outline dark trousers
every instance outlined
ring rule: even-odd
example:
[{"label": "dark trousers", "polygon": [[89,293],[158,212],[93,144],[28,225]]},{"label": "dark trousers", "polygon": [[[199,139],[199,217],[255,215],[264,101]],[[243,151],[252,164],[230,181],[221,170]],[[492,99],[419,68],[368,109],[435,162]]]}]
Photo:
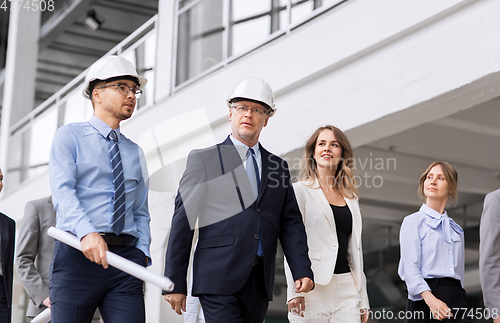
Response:
[{"label": "dark trousers", "polygon": [[198,295],[204,313],[205,319],[207,323],[262,323],[267,311],[269,301],[265,289],[263,261],[262,260],[254,266],[250,275],[242,289],[235,294],[231,295],[222,295],[204,294]]},{"label": "dark trousers", "polygon": [[0,323],[10,323],[11,321],[11,310],[9,304],[8,306],[7,298],[5,294],[5,288],[3,280],[4,279],[1,275],[0,278]]},{"label": "dark trousers", "polygon": [[[51,275],[49,283],[52,319],[52,323],[90,323],[97,307],[99,309],[103,320],[107,323],[145,323],[145,311],[143,287],[142,281],[111,266],[106,269],[88,260],[83,253],[56,240],[51,268]],[[109,250],[142,266],[146,266],[146,257],[142,251],[133,246],[109,246]]]},{"label": "dark trousers", "polygon": [[[431,279],[425,279],[429,286],[433,295],[445,303],[451,310],[452,318],[440,321],[441,323],[464,322],[471,323],[475,322],[474,316],[475,312],[471,311],[472,307],[466,297],[466,292],[462,287],[460,281],[452,278],[433,278]],[[411,319],[405,319],[405,323],[416,323],[439,322],[433,318],[427,305],[424,300],[418,301],[414,301],[408,300],[406,305],[407,317],[409,317],[412,311]]]}]

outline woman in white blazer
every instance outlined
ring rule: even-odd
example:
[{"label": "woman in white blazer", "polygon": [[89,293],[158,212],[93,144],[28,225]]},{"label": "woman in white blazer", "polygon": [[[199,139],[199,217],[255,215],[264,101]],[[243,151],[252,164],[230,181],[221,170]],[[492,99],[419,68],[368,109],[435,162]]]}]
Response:
[{"label": "woman in white blazer", "polygon": [[347,136],[339,129],[330,125],[316,129],[306,144],[300,175],[300,182],[294,184],[296,196],[303,218],[307,234],[309,253],[315,280],[315,289],[306,294],[295,292],[294,280],[285,259],[285,270],[287,281],[287,301],[289,312],[288,317],[290,322],[367,322],[369,305],[366,287],[366,280],[363,270],[363,259],[361,239],[362,223],[359,207],[357,189],[351,168],[353,164],[352,149]]}]

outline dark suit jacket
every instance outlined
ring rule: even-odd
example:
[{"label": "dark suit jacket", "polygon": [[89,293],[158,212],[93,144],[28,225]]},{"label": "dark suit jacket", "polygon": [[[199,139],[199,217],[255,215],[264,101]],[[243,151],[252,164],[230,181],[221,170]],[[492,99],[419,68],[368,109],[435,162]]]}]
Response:
[{"label": "dark suit jacket", "polygon": [[1,291],[5,293],[9,305],[12,309],[12,297],[13,275],[14,246],[15,244],[15,221],[8,217],[2,213],[0,213],[0,235],[1,239],[0,244],[1,259],[2,267],[3,283],[5,287],[5,291]]},{"label": "dark suit jacket", "polygon": [[42,303],[44,299],[49,296],[49,271],[52,258],[55,240],[47,234],[48,228],[56,225],[56,212],[53,206],[51,197],[43,197],[45,198],[27,202],[24,217],[18,235],[18,241],[16,251],[16,270],[17,274],[24,286],[26,291],[30,298],[26,315],[30,317],[36,316],[46,308]]},{"label": "dark suit jacket", "polygon": [[180,182],[166,255],[165,274],[176,284],[172,293],[187,293],[186,279],[194,228],[197,221],[199,229],[199,239],[193,262],[193,295],[206,294],[232,295],[242,288],[251,273],[258,248],[259,233],[262,232],[264,251],[264,269],[265,283],[268,299],[272,301],[275,273],[275,262],[277,243],[279,239],[290,266],[294,280],[305,276],[313,279],[304,227],[291,182],[287,162],[270,153],[261,146],[262,165],[261,184],[257,200],[253,197],[247,175],[239,154],[229,138],[222,143],[206,149],[192,151],[189,156],[186,169]]}]

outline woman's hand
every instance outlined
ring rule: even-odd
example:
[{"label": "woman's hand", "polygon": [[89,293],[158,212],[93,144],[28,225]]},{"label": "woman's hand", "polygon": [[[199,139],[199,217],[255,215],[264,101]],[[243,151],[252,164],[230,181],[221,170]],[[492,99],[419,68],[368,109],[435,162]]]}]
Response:
[{"label": "woman's hand", "polygon": [[366,323],[368,320],[369,309],[367,308],[362,308],[361,310],[360,308],[361,323]]},{"label": "woman's hand", "polygon": [[432,314],[434,318],[440,321],[441,320],[452,317],[451,309],[447,306],[447,304],[437,298],[428,290],[426,291],[425,291],[420,294],[430,309]]},{"label": "woman's hand", "polygon": [[292,313],[292,314],[299,315],[302,317],[304,317],[305,305],[305,298],[303,297],[298,297],[291,299],[288,303],[288,311]]}]

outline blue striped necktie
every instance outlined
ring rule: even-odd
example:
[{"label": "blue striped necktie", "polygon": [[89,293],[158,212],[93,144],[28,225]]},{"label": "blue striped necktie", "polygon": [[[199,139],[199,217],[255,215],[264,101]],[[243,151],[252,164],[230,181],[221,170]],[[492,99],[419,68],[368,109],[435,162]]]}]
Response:
[{"label": "blue striped necktie", "polygon": [[113,201],[114,210],[112,215],[111,226],[112,231],[117,235],[121,233],[124,227],[125,219],[125,197],[124,178],[121,158],[118,143],[117,133],[113,130],[109,134],[109,150],[111,159],[113,178],[114,188],[115,186]]},{"label": "blue striped necktie", "polygon": [[[246,170],[252,190],[256,199],[257,199],[260,186],[260,180],[259,171],[256,159],[254,150],[250,147],[247,152]],[[262,232],[259,227],[259,236],[257,256],[263,257],[264,251],[262,237]]]}]

